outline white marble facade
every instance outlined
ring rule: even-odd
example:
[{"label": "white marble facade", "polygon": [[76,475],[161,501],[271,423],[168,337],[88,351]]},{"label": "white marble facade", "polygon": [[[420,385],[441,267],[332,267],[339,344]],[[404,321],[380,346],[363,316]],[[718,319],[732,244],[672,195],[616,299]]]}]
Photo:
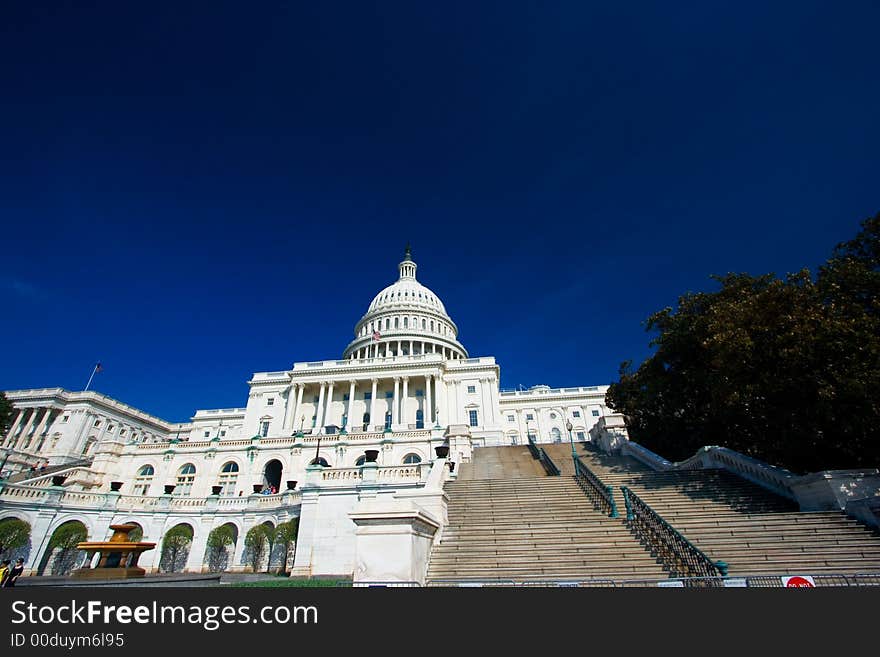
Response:
[{"label": "white marble facade", "polygon": [[[248,399],[244,408],[197,410],[187,423],[168,422],[96,392],[72,392],[57,388],[6,391],[18,414],[2,442],[6,473],[37,466],[83,465],[65,484],[66,491],[107,492],[112,482],[121,482],[120,495],[145,498],[160,496],[169,484],[178,509],[186,498],[205,501],[219,485],[221,498],[248,498],[255,485],[273,485],[283,492],[290,482],[306,482],[308,465],[316,459],[341,473],[362,465],[365,450],[378,450],[378,466],[385,469],[430,462],[450,425],[467,425],[471,447],[522,444],[530,433],[539,442],[569,441],[567,421],[575,440],[589,440],[590,429],[608,412],[604,404],[605,386],[552,389],[543,385],[509,391],[499,390],[500,369],[493,356],[471,357],[458,339],[458,329],[438,297],[416,279],[417,266],[408,253],[398,267],[398,280],[377,294],[355,326],[354,337],[338,359],[295,363],[288,369],[252,374]],[[6,498],[0,494],[0,519]],[[48,486],[48,478],[34,484]]]}]

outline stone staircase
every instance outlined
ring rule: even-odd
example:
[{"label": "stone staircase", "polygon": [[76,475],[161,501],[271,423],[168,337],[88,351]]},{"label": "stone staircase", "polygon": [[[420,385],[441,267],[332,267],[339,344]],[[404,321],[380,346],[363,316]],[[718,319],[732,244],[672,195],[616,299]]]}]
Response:
[{"label": "stone staircase", "polygon": [[471,462],[462,464],[458,479],[447,483],[449,524],[431,555],[428,576],[428,585],[442,585],[443,580],[499,580],[521,582],[554,580],[651,579],[668,577],[663,569],[629,532],[620,520],[607,518],[595,510],[571,476],[548,477],[539,463],[532,458],[526,446],[477,448]]},{"label": "stone staircase", "polygon": [[[629,457],[613,457],[587,451],[583,445],[577,445],[577,454],[606,485],[612,485],[621,516],[626,515],[620,486],[627,486],[711,559],[728,562],[730,575],[854,573],[880,572],[880,536],[840,512],[800,512],[795,503],[723,470],[703,470],[672,472],[656,472]],[[562,470],[565,464],[573,471],[570,445],[543,445],[546,451]]]}]

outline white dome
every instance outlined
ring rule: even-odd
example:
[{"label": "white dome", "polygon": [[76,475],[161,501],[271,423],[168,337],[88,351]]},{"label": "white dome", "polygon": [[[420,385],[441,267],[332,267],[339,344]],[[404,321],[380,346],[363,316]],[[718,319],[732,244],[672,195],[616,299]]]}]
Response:
[{"label": "white dome", "polygon": [[432,353],[444,353],[450,358],[467,358],[467,352],[457,339],[458,333],[456,325],[448,315],[444,305],[434,292],[416,280],[417,265],[412,260],[408,246],[404,258],[399,264],[399,279],[379,292],[373,299],[367,311],[355,327],[355,336],[344,351],[343,358],[360,358],[367,354],[414,355]]},{"label": "white dome", "polygon": [[375,296],[367,311],[369,313],[379,310],[403,305],[420,307],[423,309],[446,315],[445,307],[435,293],[414,279],[402,278],[393,284],[385,288]]}]

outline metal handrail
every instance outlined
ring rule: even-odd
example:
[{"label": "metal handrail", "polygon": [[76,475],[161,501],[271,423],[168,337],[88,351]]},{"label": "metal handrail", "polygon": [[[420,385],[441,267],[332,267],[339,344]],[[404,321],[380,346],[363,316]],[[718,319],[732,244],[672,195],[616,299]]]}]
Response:
[{"label": "metal handrail", "polygon": [[723,561],[714,562],[626,486],[621,486],[626,507],[626,523],[636,534],[660,559],[663,565],[669,568],[673,577],[726,577],[729,565]]},{"label": "metal handrail", "polygon": [[538,448],[530,434],[528,437],[528,447],[533,458],[540,461],[547,474],[551,476],[559,476],[561,472],[543,448]]},{"label": "metal handrail", "polygon": [[554,464],[552,460],[542,447],[540,450],[540,459],[543,466],[548,475],[553,476],[560,476],[561,472],[558,467]]},{"label": "metal handrail", "polygon": [[607,513],[609,517],[616,518],[619,516],[615,501],[612,487],[603,483],[595,473],[578,457],[575,460],[575,479],[578,484],[592,502],[597,510]]}]

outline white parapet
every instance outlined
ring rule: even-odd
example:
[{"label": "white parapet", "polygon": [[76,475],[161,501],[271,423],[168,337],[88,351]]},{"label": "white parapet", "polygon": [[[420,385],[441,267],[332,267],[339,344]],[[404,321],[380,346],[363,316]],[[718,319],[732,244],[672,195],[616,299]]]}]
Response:
[{"label": "white parapet", "polygon": [[353,580],[354,586],[366,586],[371,584],[398,585],[424,585],[432,546],[441,524],[438,520],[409,500],[373,498],[361,500],[349,515],[357,528],[355,532],[355,565]]}]

